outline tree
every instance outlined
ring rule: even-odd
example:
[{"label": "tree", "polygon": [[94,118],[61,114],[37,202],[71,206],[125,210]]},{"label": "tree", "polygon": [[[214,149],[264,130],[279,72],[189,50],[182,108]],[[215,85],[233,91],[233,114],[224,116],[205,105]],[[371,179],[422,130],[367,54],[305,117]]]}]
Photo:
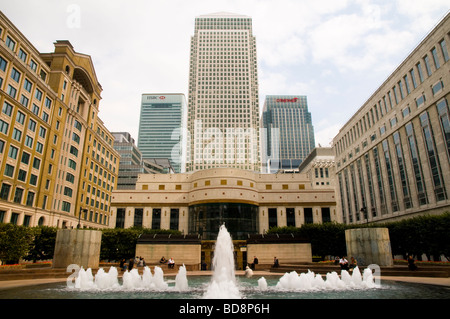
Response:
[{"label": "tree", "polygon": [[32,243],[33,239],[34,233],[33,229],[26,227],[22,226],[18,226],[10,223],[0,224],[0,259],[7,264],[15,264],[19,262],[19,259],[27,254],[30,248],[30,244]]},{"label": "tree", "polygon": [[26,260],[33,260],[34,264],[38,260],[43,260],[52,259],[54,255],[54,251],[56,240],[57,228],[53,227],[43,226],[39,226],[34,228],[34,239],[30,246],[29,254],[23,258]]}]

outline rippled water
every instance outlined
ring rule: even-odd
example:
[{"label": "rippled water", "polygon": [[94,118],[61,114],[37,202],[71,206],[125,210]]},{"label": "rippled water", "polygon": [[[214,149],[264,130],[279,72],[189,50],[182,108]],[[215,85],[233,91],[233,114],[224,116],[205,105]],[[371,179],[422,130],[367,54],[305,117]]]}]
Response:
[{"label": "rippled water", "polygon": [[[380,287],[368,289],[338,289],[326,290],[322,289],[305,291],[281,289],[275,287],[281,276],[265,276],[269,288],[262,292],[258,287],[258,276],[250,278],[238,276],[237,281],[239,289],[244,299],[450,299],[450,288],[441,286],[390,281],[381,281]],[[188,276],[189,292],[179,292],[174,289],[175,283],[174,278],[164,278],[170,287],[165,291],[156,291],[142,288],[124,289],[94,289],[84,290],[69,288],[65,282],[59,283],[37,285],[0,290],[0,299],[200,299],[204,294],[211,279],[209,276]]]}]

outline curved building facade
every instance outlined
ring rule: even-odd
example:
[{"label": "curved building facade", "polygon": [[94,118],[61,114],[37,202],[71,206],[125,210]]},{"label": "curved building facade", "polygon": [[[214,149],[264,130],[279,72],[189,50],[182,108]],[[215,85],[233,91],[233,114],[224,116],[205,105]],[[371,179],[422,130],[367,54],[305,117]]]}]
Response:
[{"label": "curved building facade", "polygon": [[340,222],[336,213],[336,205],[334,188],[317,187],[312,181],[310,174],[262,174],[234,168],[214,168],[183,174],[159,174],[139,175],[135,190],[115,190],[112,196],[111,226],[121,228],[137,227],[181,230],[183,234],[199,234],[204,240],[215,239],[220,225],[225,223],[234,239],[244,239],[250,234],[264,234],[271,226],[300,226],[305,223]]}]

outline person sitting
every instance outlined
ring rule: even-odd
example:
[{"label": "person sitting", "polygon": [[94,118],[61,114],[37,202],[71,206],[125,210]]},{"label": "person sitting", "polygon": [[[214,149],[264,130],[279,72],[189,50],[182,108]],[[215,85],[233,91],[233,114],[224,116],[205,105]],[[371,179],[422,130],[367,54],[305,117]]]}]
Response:
[{"label": "person sitting", "polygon": [[344,255],[340,260],[339,263],[342,270],[349,270],[348,260],[347,260]]},{"label": "person sitting", "polygon": [[168,267],[172,269],[174,268],[175,263],[173,259],[173,257],[171,257],[168,262]]},{"label": "person sitting", "polygon": [[357,260],[353,257],[351,257],[350,268],[350,270],[355,269],[353,268],[357,267]]},{"label": "person sitting", "polygon": [[160,263],[163,264],[167,263],[167,261],[163,255],[161,259],[160,258]]}]

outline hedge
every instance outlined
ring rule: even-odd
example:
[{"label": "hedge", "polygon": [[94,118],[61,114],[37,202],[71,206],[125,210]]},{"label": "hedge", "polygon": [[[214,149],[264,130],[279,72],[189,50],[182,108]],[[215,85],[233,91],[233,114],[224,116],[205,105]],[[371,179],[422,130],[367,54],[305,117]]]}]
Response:
[{"label": "hedge", "polygon": [[406,256],[412,255],[420,260],[423,253],[429,258],[434,255],[434,260],[439,260],[439,256],[443,255],[450,261],[450,211],[440,215],[426,215],[389,223],[354,225],[350,225],[334,223],[314,224],[304,224],[300,228],[292,227],[273,227],[269,229],[268,233],[292,233],[303,237],[311,242],[312,254],[323,258],[327,255],[336,256],[346,255],[345,230],[347,229],[367,227],[385,227],[389,229],[390,238],[393,255],[402,255],[406,260]]},{"label": "hedge", "polygon": [[[443,255],[450,261],[450,211],[441,215],[426,215],[389,223],[361,225],[350,225],[335,223],[313,224],[305,224],[300,227],[271,227],[267,233],[291,233],[299,235],[310,241],[312,248],[312,254],[323,258],[328,255],[335,256],[346,255],[345,230],[353,228],[370,227],[388,227],[393,255],[412,255],[419,259],[421,255],[425,254],[429,257],[434,256],[434,260],[439,260],[439,256]],[[8,223],[0,223],[0,260],[8,264],[16,264],[20,258],[32,261],[53,259],[57,228],[44,226],[36,227],[19,226]],[[182,234],[178,231],[170,230],[156,230],[144,228],[139,228],[117,229],[102,229],[102,239],[100,255],[101,260],[119,260],[123,258],[128,259],[134,257],[137,239],[142,234],[168,233],[175,234]]]}]

